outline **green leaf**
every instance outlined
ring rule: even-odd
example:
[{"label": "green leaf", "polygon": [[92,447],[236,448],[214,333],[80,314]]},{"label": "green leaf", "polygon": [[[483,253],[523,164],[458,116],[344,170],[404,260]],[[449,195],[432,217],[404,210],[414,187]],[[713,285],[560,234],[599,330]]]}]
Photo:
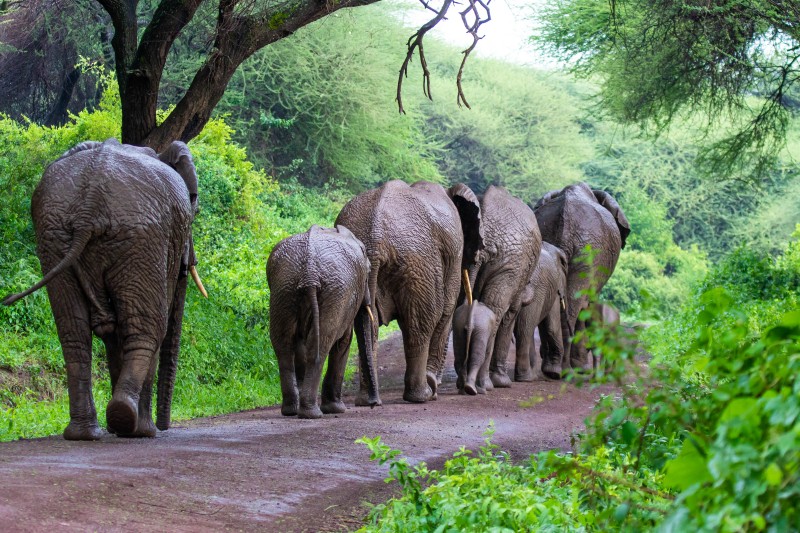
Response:
[{"label": "green leaf", "polygon": [[638,433],[637,426],[632,422],[628,420],[622,426],[621,430],[621,434],[623,441],[627,444],[631,444],[636,437]]},{"label": "green leaf", "polygon": [[665,471],[664,484],[669,487],[684,490],[696,484],[713,480],[707,466],[706,460],[699,450],[698,445],[693,437],[688,437],[683,443],[680,453],[676,458],[668,461],[665,467]]},{"label": "green leaf", "polygon": [[783,479],[783,474],[779,466],[775,462],[771,462],[767,467],[764,472],[764,478],[769,486],[779,486]]}]

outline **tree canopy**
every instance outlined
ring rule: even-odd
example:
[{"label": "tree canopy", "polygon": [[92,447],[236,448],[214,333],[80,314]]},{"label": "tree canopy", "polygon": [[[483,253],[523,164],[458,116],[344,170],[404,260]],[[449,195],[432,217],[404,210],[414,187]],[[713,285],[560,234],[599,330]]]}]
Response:
[{"label": "tree canopy", "polygon": [[800,106],[797,83],[800,78],[800,5],[790,0],[595,0],[560,0],[543,9],[541,29],[534,39],[551,53],[568,62],[572,71],[587,76],[602,75],[601,103],[605,111],[622,122],[635,123],[660,133],[678,118],[691,114],[703,122],[694,124],[711,141],[700,157],[714,173],[730,176],[763,176],[783,147],[791,114]]},{"label": "tree canopy", "polygon": [[[53,108],[64,118],[80,72],[75,67],[78,51],[69,47],[72,41],[61,36],[68,31],[87,31],[99,35],[101,43],[108,44],[109,27],[114,28],[110,44],[113,52],[106,63],[113,63],[119,87],[122,109],[122,142],[147,145],[159,150],[175,139],[187,141],[195,137],[204,127],[238,67],[257,51],[292,34],[300,28],[344,8],[368,5],[379,0],[281,0],[276,2],[265,0],[98,0],[92,7],[62,0],[36,0],[25,2],[11,0],[0,4],[0,61],[24,63],[27,58],[33,65],[48,66],[38,80],[44,81],[44,99],[54,101]],[[163,121],[156,120],[162,79],[172,49],[189,25],[193,25],[190,39],[184,39],[183,46],[196,56],[202,58],[190,82]],[[408,39],[397,83],[396,101],[400,112],[404,112],[402,101],[402,84],[414,55],[418,55],[424,81],[422,90],[430,98],[430,76],[423,47],[425,34],[444,18],[456,1],[442,0],[440,8],[434,8],[425,0],[419,0],[434,15]],[[490,18],[488,3],[483,0],[467,0],[459,14],[465,29],[473,38],[473,44],[465,51],[456,79],[459,103],[468,106],[461,84],[465,61],[479,41],[478,31]],[[65,58],[60,70],[40,57],[43,43],[60,48],[58,56]],[[15,85],[7,83],[6,93],[13,93]],[[20,27],[34,30],[27,33],[12,30]],[[41,108],[40,97],[31,108]],[[59,119],[46,119],[57,124]]]}]

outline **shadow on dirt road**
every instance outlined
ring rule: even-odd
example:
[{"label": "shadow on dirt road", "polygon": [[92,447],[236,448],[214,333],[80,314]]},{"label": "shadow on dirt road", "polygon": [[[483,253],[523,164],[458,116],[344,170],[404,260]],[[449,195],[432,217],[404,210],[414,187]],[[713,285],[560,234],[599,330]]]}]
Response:
[{"label": "shadow on dirt road", "polygon": [[[346,396],[347,413],[312,421],[282,417],[277,406],[223,416],[189,421],[147,440],[122,439],[109,435],[97,442],[68,442],[56,437],[0,444],[0,531],[305,531],[357,530],[369,510],[366,502],[380,502],[393,495],[394,487],[383,482],[388,469],[369,461],[367,448],[353,443],[358,437],[381,435],[386,443],[415,461],[425,460],[435,468],[462,445],[474,450],[483,443],[483,432],[494,419],[496,431],[494,441],[518,460],[540,450],[569,447],[569,437],[589,413],[599,393],[551,382],[515,383],[511,389],[497,389],[484,396],[458,396],[450,352],[444,382],[437,401],[415,406],[401,400],[404,364],[399,333],[383,342],[379,351],[382,408],[352,408],[353,394]],[[521,408],[519,402],[537,396],[546,398],[534,407]]]}]

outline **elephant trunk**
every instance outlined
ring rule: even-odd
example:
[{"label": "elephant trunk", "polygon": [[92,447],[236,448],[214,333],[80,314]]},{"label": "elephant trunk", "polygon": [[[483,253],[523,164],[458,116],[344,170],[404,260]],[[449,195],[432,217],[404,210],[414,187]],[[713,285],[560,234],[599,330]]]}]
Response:
[{"label": "elephant trunk", "polygon": [[177,281],[166,334],[161,346],[158,371],[157,400],[157,414],[156,427],[163,431],[169,429],[171,421],[171,406],[180,348],[180,341],[187,285],[187,276],[181,276]]}]

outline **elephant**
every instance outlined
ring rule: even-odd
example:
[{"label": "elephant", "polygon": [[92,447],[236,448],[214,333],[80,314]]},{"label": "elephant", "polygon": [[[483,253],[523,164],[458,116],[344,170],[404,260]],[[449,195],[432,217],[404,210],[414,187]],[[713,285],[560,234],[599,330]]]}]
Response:
[{"label": "elephant", "polygon": [[[472,290],[467,296],[467,308],[480,313],[475,318],[468,312],[460,312],[453,324],[454,351],[462,347],[467,351],[453,354],[457,360],[462,361],[458,382],[467,394],[475,394],[497,387],[511,387],[511,381],[506,371],[506,360],[517,315],[521,307],[534,298],[529,281],[539,259],[542,242],[536,219],[531,209],[524,203],[501,187],[489,186],[480,199],[481,214],[484,237],[484,248],[478,252],[477,260],[469,269],[465,290]],[[490,310],[494,318],[484,311],[478,303]],[[490,361],[487,377],[486,361]]]},{"label": "elephant", "polygon": [[[346,410],[341,398],[342,384],[351,342],[354,322],[360,322],[367,336],[366,351],[362,369],[372,387],[369,391],[370,405],[377,404],[377,380],[371,352],[373,329],[371,325],[370,294],[368,286],[370,266],[364,245],[344,226],[329,229],[313,225],[307,232],[287,237],[274,247],[267,261],[267,276],[270,292],[270,337],[278,360],[283,401],[281,411],[283,415],[304,418],[321,418],[323,414],[342,413]],[[330,353],[322,390],[322,404],[318,406],[318,392],[323,363]]]},{"label": "elephant", "polygon": [[[567,257],[560,249],[543,241],[539,261],[531,276],[529,284],[533,294],[533,299],[522,307],[517,317],[514,331],[516,342],[516,352],[515,381],[532,381],[537,371],[537,360],[541,355],[541,371],[547,378],[560,379],[565,345],[569,340],[566,311],[567,277]],[[534,331],[538,328],[541,345],[538,349],[534,346]]]},{"label": "elephant", "polygon": [[[533,206],[543,240],[560,248],[568,257],[567,298],[567,326],[571,337],[585,328],[585,323],[579,319],[580,310],[588,308],[590,288],[599,293],[613,272],[622,249],[631,230],[630,224],[616,200],[609,194],[603,191],[591,189],[586,183],[580,182],[560,190],[548,192]],[[565,368],[584,368],[587,363],[586,348],[580,342],[574,346],[570,341],[565,348]],[[592,247],[593,258],[590,264],[585,253],[587,245]]]},{"label": "elephant", "polygon": [[[91,387],[92,332],[103,340],[106,348],[113,395],[105,410],[109,432],[128,437],[155,437],[156,429],[165,430],[170,426],[171,403],[176,373],[188,274],[192,276],[203,294],[207,296],[197,275],[191,227],[197,209],[198,181],[191,153],[183,142],[174,142],[161,154],[149,148],[121,144],[114,138],[104,142],[90,141],[78,144],[48,166],[32,196],[32,214],[43,278],[28,290],[8,297],[2,302],[7,306],[46,285],[67,369],[70,421],[63,434],[67,440],[95,440],[101,438]],[[156,362],[158,369],[157,420],[153,425],[151,402]]]},{"label": "elephant", "polygon": [[[474,193],[466,185],[458,184],[446,189],[440,185],[422,181],[411,185],[399,180],[392,180],[377,188],[363,192],[349,201],[340,212],[335,223],[347,227],[365,245],[370,264],[369,289],[377,327],[396,319],[402,332],[406,365],[403,398],[407,402],[420,403],[438,398],[436,393],[443,369],[451,323],[460,289],[460,271],[470,266],[483,246],[480,204]],[[355,326],[361,361],[366,357],[366,321],[356,321]],[[362,371],[361,387],[355,405],[367,405],[374,399],[367,396],[368,384]],[[372,336],[373,358],[377,357],[377,332]]]}]

